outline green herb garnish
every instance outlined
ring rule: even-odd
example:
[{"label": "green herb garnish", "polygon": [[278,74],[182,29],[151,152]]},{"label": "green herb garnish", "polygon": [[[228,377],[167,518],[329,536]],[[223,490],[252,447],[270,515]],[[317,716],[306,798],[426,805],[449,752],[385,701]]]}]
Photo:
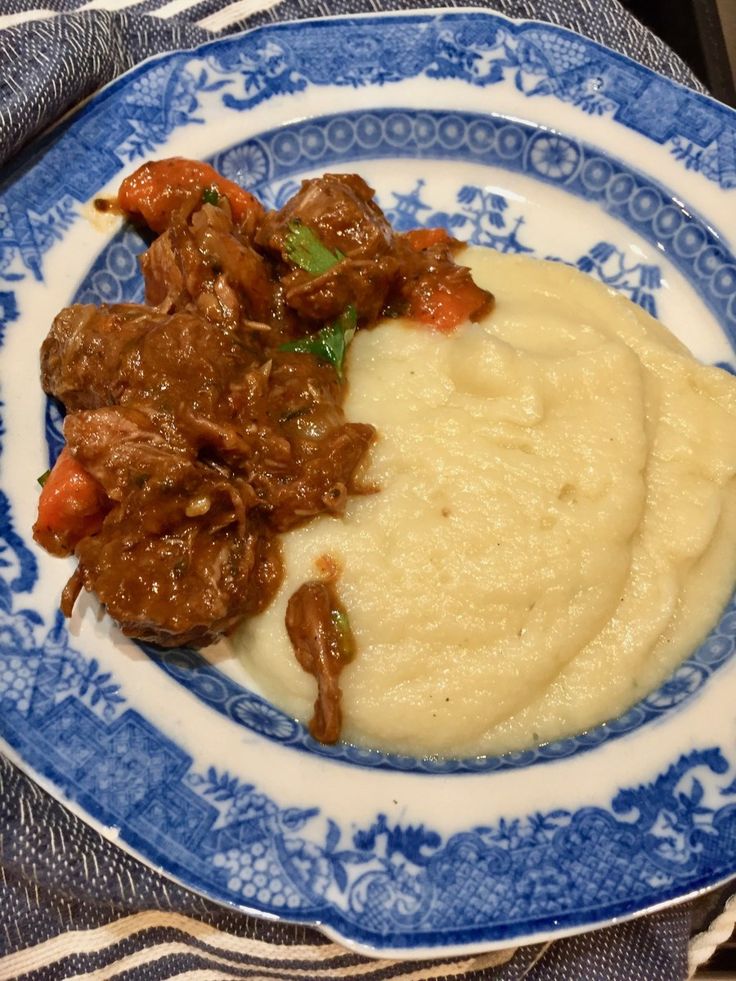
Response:
[{"label": "green herb garnish", "polygon": [[355,643],[347,612],[340,607],[332,609],[330,613],[331,620],[337,634],[341,661],[348,663],[353,660],[355,653]]},{"label": "green herb garnish", "polygon": [[340,380],[343,376],[343,365],[347,348],[356,331],[357,325],[357,310],[352,304],[332,323],[316,333],[297,340],[281,345],[280,350],[289,351],[297,353],[309,353],[333,365]]},{"label": "green herb garnish", "polygon": [[285,250],[287,258],[300,268],[315,276],[325,273],[345,257],[338,249],[333,252],[326,247],[312,230],[301,222],[296,220],[289,223],[288,230],[285,240]]},{"label": "green herb garnish", "polygon": [[220,196],[216,187],[213,185],[204,189],[202,193],[202,202],[217,206],[219,204]]},{"label": "green herb garnish", "polygon": [[48,468],[44,473],[40,475],[37,479],[38,484],[42,487],[45,485],[50,475],[50,471]]}]

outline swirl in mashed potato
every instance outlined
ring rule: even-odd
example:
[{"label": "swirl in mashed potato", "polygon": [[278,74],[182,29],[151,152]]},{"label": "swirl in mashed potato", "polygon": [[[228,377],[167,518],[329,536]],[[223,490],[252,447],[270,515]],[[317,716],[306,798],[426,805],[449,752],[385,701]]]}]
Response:
[{"label": "swirl in mashed potato", "polygon": [[707,633],[728,600],[736,575],[736,379],[721,370],[700,365],[664,327],[621,296],[567,266],[470,248],[462,257],[477,281],[496,293],[496,310],[483,322],[446,336],[408,322],[390,321],[356,336],[349,355],[348,418],[370,421],[380,433],[363,478],[381,488],[378,494],[350,499],[344,518],[321,517],[284,537],[285,582],[267,611],[244,624],[237,640],[242,659],[268,698],[303,721],[310,718],[316,685],[295,660],[283,621],[287,600],[303,581],[315,578],[324,555],[337,562],[339,595],[349,611],[359,654],[342,672],[344,739],[367,746],[417,755],[471,755],[503,752],[577,733],[618,715],[662,681]]}]

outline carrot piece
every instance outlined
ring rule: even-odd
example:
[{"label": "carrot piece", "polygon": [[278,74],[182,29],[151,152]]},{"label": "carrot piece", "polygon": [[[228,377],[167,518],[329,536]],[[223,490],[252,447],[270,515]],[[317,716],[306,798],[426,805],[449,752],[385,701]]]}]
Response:
[{"label": "carrot piece", "polygon": [[109,508],[109,500],[101,485],[77,460],[65,446],[44,484],[39,500],[37,520],[33,527],[33,536],[36,542],[52,554],[62,556],[69,555],[81,539],[98,531]]},{"label": "carrot piece", "polygon": [[249,220],[254,221],[263,216],[263,208],[256,198],[243,188],[219,174],[207,163],[176,157],[146,163],[122,181],[118,194],[118,203],[121,209],[132,217],[141,218],[154,231],[159,233],[165,230],[173,212],[195,193],[203,193],[212,188],[228,199],[235,224],[242,224]]},{"label": "carrot piece", "polygon": [[450,333],[462,323],[468,320],[477,321],[491,309],[493,302],[493,296],[476,285],[469,275],[465,277],[453,277],[453,282],[437,281],[430,278],[418,281],[409,298],[408,315],[419,322],[430,325],[444,333]]},{"label": "carrot piece", "polygon": [[421,251],[435,245],[444,245],[452,243],[453,239],[444,228],[421,228],[411,230],[405,233],[405,239],[414,251]]}]

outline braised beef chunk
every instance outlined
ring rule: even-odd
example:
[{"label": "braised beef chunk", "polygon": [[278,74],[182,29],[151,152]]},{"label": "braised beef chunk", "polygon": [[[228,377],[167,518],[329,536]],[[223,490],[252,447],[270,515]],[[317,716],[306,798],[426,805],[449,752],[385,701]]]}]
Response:
[{"label": "braised beef chunk", "polygon": [[[126,634],[165,646],[184,644],[200,646],[212,642],[247,615],[262,607],[262,599],[251,586],[258,558],[277,544],[265,531],[257,517],[247,515],[248,489],[222,478],[198,464],[180,467],[177,462],[128,494],[108,514],[99,533],[83,540],[76,549],[85,587],[94,591]],[[279,583],[276,575],[265,582],[271,595]],[[169,508],[161,507],[164,497]],[[147,509],[153,499],[155,507]]]},{"label": "braised beef chunk", "polygon": [[282,277],[285,301],[303,320],[321,322],[333,320],[341,314],[349,303],[356,308],[359,321],[363,325],[375,322],[381,315],[396,279],[397,263],[393,257],[385,256],[375,259],[361,259],[345,258],[328,271],[317,277],[311,277],[305,271],[299,270]]},{"label": "braised beef chunk", "polygon": [[[118,201],[120,210],[159,233],[141,260],[148,305],[71,306],[58,314],[40,351],[43,390],[65,404],[65,448],[42,492],[34,535],[39,543],[56,554],[75,553],[79,564],[62,595],[62,611],[69,616],[81,588],[94,592],[127,635],[165,646],[208,644],[269,603],[283,578],[278,535],[320,514],[341,515],[350,494],[365,493],[358,474],[376,433],[370,424],[345,421],[343,358],[356,329],[372,327],[384,312],[405,313],[446,330],[487,310],[492,300],[452,258],[460,244],[439,229],[395,235],[364,180],[354,175],[331,175],[308,181],[280,211],[266,213],[252,195],[216,174],[208,165],[175,158],[146,164],[122,183]],[[301,664],[318,679],[319,693],[312,730],[317,738],[333,742],[340,730],[338,674],[346,659],[349,629],[332,579],[303,585],[288,604],[287,627]]]},{"label": "braised beef chunk", "polygon": [[393,239],[393,233],[390,225],[374,200],[374,192],[361,177],[354,175],[327,174],[320,178],[303,181],[300,190],[280,211],[267,213],[256,235],[256,243],[268,251],[278,253],[285,262],[289,262],[287,243],[292,224],[296,222],[310,227],[327,248],[353,258],[373,259],[389,253]]},{"label": "braised beef chunk", "polygon": [[147,302],[167,312],[193,307],[209,320],[235,326],[244,318],[266,323],[270,322],[274,300],[274,285],[267,263],[248,242],[237,236],[229,212],[206,202],[177,223],[172,224],[152,244],[142,258],[142,269],[145,281]]},{"label": "braised beef chunk", "polygon": [[249,478],[272,528],[283,532],[320,513],[342,514],[348,493],[360,492],[353,478],[375,435],[374,427],[366,424],[345,422],[341,406],[342,388],[332,367],[310,356],[276,352],[267,376],[262,376],[260,392],[253,385],[242,415],[253,420],[258,428],[258,438],[253,444],[253,454],[248,468]]},{"label": "braised beef chunk", "polygon": [[58,315],[42,347],[42,383],[45,391],[63,402],[68,409],[94,408],[104,405],[146,403],[174,413],[186,410],[212,418],[232,414],[229,399],[230,387],[241,379],[245,371],[261,362],[263,351],[261,345],[252,343],[248,330],[228,330],[205,320],[195,312],[184,311],[170,315],[131,305],[96,308],[86,306],[69,307]]},{"label": "braised beef chunk", "polygon": [[64,309],[56,317],[41,349],[41,380],[44,391],[61,401],[69,411],[116,403],[119,386],[118,369],[127,347],[148,331],[152,323],[159,322],[163,317],[148,308],[130,304],[96,308],[90,305],[75,305]]},{"label": "braised beef chunk", "polygon": [[[321,178],[304,181],[299,192],[279,211],[267,214],[256,236],[256,243],[281,259],[285,270],[281,278],[285,292],[285,301],[303,320],[322,322],[334,319],[351,303],[355,306],[361,323],[371,323],[380,316],[398,273],[398,265],[392,254],[394,238],[391,227],[375,202],[372,189],[357,175],[328,175]],[[291,243],[295,228],[307,228],[339,261],[330,269],[317,275],[295,265]]]},{"label": "braised beef chunk", "polygon": [[132,494],[127,506],[120,505],[108,515],[99,534],[84,539],[76,549],[84,587],[95,592],[125,634],[163,646],[202,646],[213,642],[248,615],[257,612],[278,588],[279,576],[266,577],[255,567],[266,558],[272,565],[277,563],[277,543],[256,522],[238,522],[237,513],[243,508],[233,487],[225,483],[198,482],[198,488],[211,503],[207,516],[178,521],[175,529],[148,529],[143,522],[136,521],[131,510],[138,502],[139,495]]},{"label": "braised beef chunk", "polygon": [[281,574],[277,542],[255,507],[255,493],[248,482],[221,468],[200,462],[186,444],[174,445],[156,430],[153,420],[137,408],[117,406],[73,413],[66,418],[65,434],[70,451],[104,488],[112,505],[98,533],[82,540],[76,548],[83,585],[95,592],[125,633],[163,645],[209,643],[247,615],[261,609],[278,586]]},{"label": "braised beef chunk", "polygon": [[235,330],[230,331],[204,320],[194,313],[184,311],[172,315],[154,326],[127,347],[119,365],[120,401],[124,404],[146,403],[178,415],[185,411],[210,418],[231,418],[230,387],[240,379],[246,371],[260,363],[262,352],[249,342],[248,334]]},{"label": "braised beef chunk", "polygon": [[321,513],[341,514],[344,510],[348,494],[357,490],[352,478],[374,437],[374,427],[364,424],[344,424],[320,441],[319,451],[299,461],[296,475],[290,479],[283,480],[267,472],[253,481],[257,493],[262,492],[267,503],[271,525],[278,531],[286,531]]}]

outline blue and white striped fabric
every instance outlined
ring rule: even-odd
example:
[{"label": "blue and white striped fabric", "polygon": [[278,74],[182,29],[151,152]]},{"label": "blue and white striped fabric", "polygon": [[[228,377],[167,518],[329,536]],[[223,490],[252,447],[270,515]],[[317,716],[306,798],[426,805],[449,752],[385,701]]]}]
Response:
[{"label": "blue and white striped fabric", "polygon": [[[468,981],[677,981],[688,977],[688,940],[721,911],[728,890],[593,934],[515,950],[425,963],[366,959],[331,942],[316,930],[259,920],[220,908],[156,874],[94,833],[0,756],[0,980],[76,978],[133,981],[170,978],[215,979],[323,979],[464,979]],[[0,163],[9,160],[27,142],[104,83],[151,54],[194,45],[244,28],[281,20],[407,7],[435,7],[430,0],[117,0],[0,0]],[[507,15],[548,20],[576,30],[625,53],[680,82],[702,88],[683,63],[612,0],[464,0],[456,4],[445,0],[444,6],[488,6]]]}]

